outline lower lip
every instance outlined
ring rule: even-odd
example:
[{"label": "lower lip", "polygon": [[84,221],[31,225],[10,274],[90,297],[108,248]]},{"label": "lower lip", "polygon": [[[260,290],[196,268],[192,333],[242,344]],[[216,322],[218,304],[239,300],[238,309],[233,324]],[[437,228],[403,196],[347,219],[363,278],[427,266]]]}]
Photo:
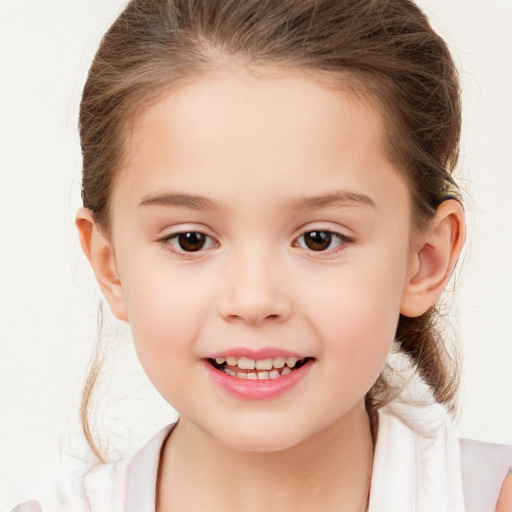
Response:
[{"label": "lower lip", "polygon": [[314,361],[315,360],[311,359],[301,367],[284,376],[275,379],[255,380],[238,378],[231,376],[216,368],[205,360],[203,362],[210,376],[215,383],[225,391],[238,398],[245,400],[262,400],[275,398],[283,394],[294,386],[307,375]]}]

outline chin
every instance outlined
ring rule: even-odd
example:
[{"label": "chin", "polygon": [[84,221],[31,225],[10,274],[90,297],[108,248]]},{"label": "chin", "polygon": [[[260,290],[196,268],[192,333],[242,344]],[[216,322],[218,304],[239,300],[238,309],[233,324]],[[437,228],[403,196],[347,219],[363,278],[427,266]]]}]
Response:
[{"label": "chin", "polygon": [[227,447],[233,450],[239,451],[252,452],[269,453],[283,451],[291,448],[297,445],[299,441],[294,440],[290,435],[273,435],[269,432],[268,435],[264,436],[260,434],[240,434],[231,436],[227,439],[217,439]]},{"label": "chin", "polygon": [[267,421],[232,421],[227,425],[217,425],[213,426],[207,430],[210,436],[214,437],[219,443],[233,450],[239,451],[269,453],[287,450],[299,444],[309,437],[312,434],[301,428],[297,430],[297,423],[290,425],[290,421],[287,421],[283,424],[278,421],[267,418]]}]

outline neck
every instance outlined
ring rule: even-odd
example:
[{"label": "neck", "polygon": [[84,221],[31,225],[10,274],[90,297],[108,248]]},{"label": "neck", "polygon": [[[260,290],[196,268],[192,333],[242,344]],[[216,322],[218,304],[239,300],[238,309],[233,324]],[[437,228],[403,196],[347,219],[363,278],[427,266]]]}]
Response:
[{"label": "neck", "polygon": [[270,512],[325,510],[334,510],[342,512],[362,512],[366,506],[371,477],[373,449],[369,420],[363,404],[359,404],[325,430],[289,449],[272,452],[249,452],[234,450],[221,444],[215,439],[182,417],[163,449],[159,474],[157,512],[168,512],[178,510],[203,510],[228,512],[243,510],[249,512],[263,510]]}]

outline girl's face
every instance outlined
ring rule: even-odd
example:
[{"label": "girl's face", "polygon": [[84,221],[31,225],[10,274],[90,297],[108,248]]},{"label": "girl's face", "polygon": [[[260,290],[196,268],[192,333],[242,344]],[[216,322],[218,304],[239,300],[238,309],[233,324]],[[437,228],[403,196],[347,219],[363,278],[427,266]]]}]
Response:
[{"label": "girl's face", "polygon": [[205,76],[172,91],[148,109],[130,133],[128,154],[112,197],[112,241],[123,304],[117,315],[130,322],[137,354],[152,383],[188,422],[232,448],[267,451],[287,448],[343,422],[349,411],[360,410],[364,415],[363,400],[380,373],[393,340],[406,283],[410,277],[411,204],[407,185],[383,153],[383,126],[379,114],[357,96],[332,89],[299,73],[273,75],[234,71]]}]

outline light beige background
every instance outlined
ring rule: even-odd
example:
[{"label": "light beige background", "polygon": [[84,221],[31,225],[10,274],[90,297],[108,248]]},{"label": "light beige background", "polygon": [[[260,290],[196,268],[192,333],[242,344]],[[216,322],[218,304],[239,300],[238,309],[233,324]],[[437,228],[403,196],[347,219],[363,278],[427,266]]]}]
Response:
[{"label": "light beige background", "polygon": [[[78,402],[85,366],[94,343],[98,294],[91,273],[79,251],[72,216],[79,205],[80,154],[76,126],[78,101],[87,69],[102,34],[125,2],[121,0],[0,0],[0,511],[7,511],[17,502],[42,496],[48,489],[62,455],[68,464],[75,462],[86,453],[78,434]],[[465,113],[461,164],[462,184],[473,200],[467,204],[470,240],[456,294],[457,308],[450,317],[462,345],[464,368],[459,425],[461,435],[512,444],[512,134],[512,63],[512,0],[421,0],[421,4],[431,16],[433,24],[449,42],[459,64],[463,84]],[[148,385],[133,356],[125,327],[111,329],[117,351],[102,382],[109,398],[99,409],[100,422],[113,441],[112,452],[139,443],[175,417],[172,410]]]}]

